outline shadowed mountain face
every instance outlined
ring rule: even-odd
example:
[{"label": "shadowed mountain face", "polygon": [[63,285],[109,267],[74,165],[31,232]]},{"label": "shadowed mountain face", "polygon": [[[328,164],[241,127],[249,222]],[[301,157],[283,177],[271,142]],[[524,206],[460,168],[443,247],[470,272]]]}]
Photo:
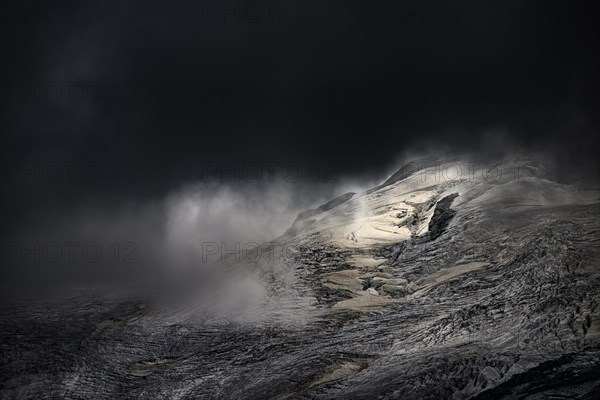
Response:
[{"label": "shadowed mountain face", "polygon": [[557,182],[538,164],[520,161],[484,166],[459,162],[433,164],[417,168],[405,168],[381,185],[365,192],[346,194],[318,208],[303,212],[283,236],[240,258],[230,255],[224,278],[248,289],[248,281],[260,288],[259,300],[236,289],[240,297],[228,307],[222,306],[226,291],[175,307],[148,296],[85,295],[50,302],[4,303],[2,323],[2,398],[135,399],[497,399],[592,398],[600,394],[600,204],[597,190]]}]

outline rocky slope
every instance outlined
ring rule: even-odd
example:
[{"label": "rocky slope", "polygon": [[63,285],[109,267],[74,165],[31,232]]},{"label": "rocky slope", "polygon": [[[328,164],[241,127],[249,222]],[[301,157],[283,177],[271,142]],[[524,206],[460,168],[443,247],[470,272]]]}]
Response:
[{"label": "rocky slope", "polygon": [[406,166],[382,185],[363,193],[348,193],[316,209],[302,213],[283,236],[238,260],[229,258],[233,271],[250,271],[262,283],[265,294],[256,307],[240,308],[239,314],[198,315],[192,306],[179,313],[157,305],[153,299],[82,295],[55,303],[4,303],[2,309],[2,398],[131,399],[490,399],[594,398],[600,395],[600,213],[598,191],[556,182],[539,164],[521,161],[479,166],[465,162]]}]

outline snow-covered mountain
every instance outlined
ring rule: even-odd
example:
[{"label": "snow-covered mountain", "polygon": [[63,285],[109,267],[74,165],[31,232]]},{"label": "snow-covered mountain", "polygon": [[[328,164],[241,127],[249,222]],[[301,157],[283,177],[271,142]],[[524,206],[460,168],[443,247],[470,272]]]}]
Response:
[{"label": "snow-covered mountain", "polygon": [[[384,183],[362,193],[347,193],[313,210],[303,211],[283,236],[244,255],[242,261],[230,255],[231,266],[251,272],[261,291],[255,304],[233,304],[246,319],[228,316],[219,323],[158,313],[146,299],[128,299],[117,303],[111,298],[78,298],[70,304],[69,323],[64,320],[65,311],[51,311],[46,305],[22,315],[17,307],[6,311],[13,320],[6,328],[3,345],[12,355],[3,365],[3,394],[26,394],[20,398],[47,397],[113,399],[119,398],[326,399],[403,399],[590,398],[600,393],[600,206],[598,190],[558,181],[542,165],[529,161],[507,161],[489,165],[458,161],[416,162],[406,165]],[[26,366],[45,385],[35,385],[22,381]],[[46,322],[39,331],[28,329],[25,341],[23,328],[33,325],[32,315]],[[30,351],[29,345],[61,350],[47,353]]]}]

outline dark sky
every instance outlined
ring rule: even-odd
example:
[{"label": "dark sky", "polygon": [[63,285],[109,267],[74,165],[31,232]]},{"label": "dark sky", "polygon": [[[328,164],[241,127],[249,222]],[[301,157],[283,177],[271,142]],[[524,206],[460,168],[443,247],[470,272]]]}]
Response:
[{"label": "dark sky", "polygon": [[[211,164],[224,169],[257,164],[296,165],[304,171],[332,165],[336,176],[359,176],[386,171],[399,155],[415,147],[501,150],[504,142],[554,154],[561,161],[588,171],[593,167],[598,146],[598,2],[573,1],[367,1],[171,1],[136,1],[83,3],[42,1],[6,2],[2,3],[2,94],[1,151],[4,174],[4,224],[16,224],[35,209],[67,208],[90,199],[100,203],[113,199],[159,197],[180,184],[196,180]],[[40,163],[44,174],[96,174],[99,168],[101,179],[75,177],[72,185],[10,185],[16,180],[37,179],[24,172]],[[502,132],[501,145],[487,146],[489,132]]]}]

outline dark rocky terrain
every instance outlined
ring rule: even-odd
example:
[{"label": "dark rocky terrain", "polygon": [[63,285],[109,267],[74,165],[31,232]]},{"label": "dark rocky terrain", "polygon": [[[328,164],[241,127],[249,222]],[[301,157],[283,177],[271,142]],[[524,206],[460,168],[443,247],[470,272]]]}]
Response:
[{"label": "dark rocky terrain", "polygon": [[600,205],[597,191],[555,181],[535,163],[506,163],[472,173],[436,175],[438,169],[420,169],[364,193],[347,194],[317,209],[303,213],[277,243],[257,249],[258,258],[246,257],[244,262],[232,262],[232,273],[249,270],[265,291],[255,308],[210,315],[191,306],[174,311],[151,296],[88,294],[47,301],[2,301],[1,390],[2,399],[515,399],[561,399],[600,398]]}]

